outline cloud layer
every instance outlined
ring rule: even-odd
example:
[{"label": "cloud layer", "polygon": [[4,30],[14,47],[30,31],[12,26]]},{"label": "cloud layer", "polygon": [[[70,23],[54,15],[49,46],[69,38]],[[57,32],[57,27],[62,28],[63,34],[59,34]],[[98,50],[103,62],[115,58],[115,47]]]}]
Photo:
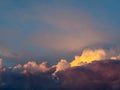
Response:
[{"label": "cloud layer", "polygon": [[119,90],[120,88],[120,63],[119,53],[114,50],[108,50],[110,51],[103,49],[87,49],[82,52],[81,56],[75,56],[75,59],[71,62],[66,61],[68,60],[62,59],[55,65],[49,66],[48,67],[47,62],[43,62],[39,64],[34,61],[29,61],[25,64],[19,64],[13,67],[6,67],[3,65],[3,61],[1,57],[0,60],[0,90],[22,90],[34,90],[32,89],[41,90],[81,90],[79,89],[86,90]]},{"label": "cloud layer", "polygon": [[[120,67],[120,60],[104,60],[100,61],[93,61],[92,63],[84,65],[85,66],[69,67],[65,69],[62,69],[58,72],[56,72],[55,77],[53,74],[55,71],[54,67],[44,72],[40,67],[36,68],[36,66],[39,66],[34,62],[29,62],[22,67],[20,66],[22,65],[18,65],[18,68],[12,67],[14,68],[5,68],[3,65],[0,69],[0,90],[21,90],[34,90],[32,89],[41,90],[81,90],[79,89],[86,90],[119,90],[120,88],[120,83],[119,85],[120,79],[120,71],[119,73]],[[58,65],[60,65],[60,63],[66,63],[66,61],[62,59]],[[44,66],[46,66],[47,65],[42,65]],[[41,65],[43,64],[39,64]]]}]

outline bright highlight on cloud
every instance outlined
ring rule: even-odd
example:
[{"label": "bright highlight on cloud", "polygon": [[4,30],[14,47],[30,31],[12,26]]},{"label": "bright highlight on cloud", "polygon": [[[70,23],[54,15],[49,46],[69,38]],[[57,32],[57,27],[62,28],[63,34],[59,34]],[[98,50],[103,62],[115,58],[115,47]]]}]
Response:
[{"label": "bright highlight on cloud", "polygon": [[116,56],[111,57],[111,59],[117,60],[115,59],[120,59],[120,55]]},{"label": "bright highlight on cloud", "polygon": [[90,63],[95,60],[97,61],[98,60],[102,60],[106,59],[107,54],[105,50],[103,49],[99,49],[95,50],[87,49],[89,50],[85,50],[83,51],[81,56],[75,56],[75,61],[74,59],[71,63],[71,66],[78,66],[86,63]]},{"label": "bright highlight on cloud", "polygon": [[55,65],[49,66],[48,68],[47,62],[43,62],[39,64],[34,61],[29,61],[25,64],[19,64],[13,67],[4,67],[3,61],[1,57],[0,60],[0,90],[4,90],[6,88],[9,90],[9,89],[14,87],[15,88],[18,90],[20,89],[24,90],[28,89],[31,90],[31,88],[35,88],[43,90],[68,90],[81,90],[79,89],[86,90],[102,90],[106,88],[108,88],[105,90],[118,90],[120,89],[119,85],[120,77],[120,71],[119,73],[120,67],[120,60],[119,56],[120,52],[118,52],[114,49],[106,50],[107,49],[102,49],[98,48],[100,49],[85,49],[80,56],[75,56],[75,58],[73,61],[69,62],[67,60],[63,59],[62,59]]},{"label": "bright highlight on cloud", "polygon": [[[120,31],[119,29],[120,27],[119,22],[120,24],[120,1],[110,0],[98,0],[100,1],[95,0],[91,1],[85,0],[32,0],[6,0],[0,0],[0,62],[0,90],[120,90],[120,47],[114,49],[115,46],[120,45],[119,35]],[[59,62],[55,63],[58,59],[59,57]],[[70,57],[74,57],[73,61]],[[46,62],[47,61],[50,62],[50,65]],[[41,61],[45,59],[46,61]]]},{"label": "bright highlight on cloud", "polygon": [[[74,60],[70,63],[72,67],[77,66],[83,65],[86,64],[94,62],[92,61],[97,61],[101,60],[110,59],[115,60],[120,59],[119,53],[120,53],[119,51],[117,54],[116,51],[114,49],[110,50],[100,49],[86,49],[85,51],[84,49],[81,55],[82,56],[75,56],[75,60]],[[116,55],[118,56],[115,56]]]},{"label": "bright highlight on cloud", "polygon": [[2,64],[2,60],[0,60],[0,66],[1,64],[0,73],[0,90],[9,90],[13,88],[20,90],[20,89],[25,90],[27,89],[32,90],[33,88],[39,90],[61,90],[81,90],[79,89],[86,90],[119,90],[120,88],[119,84],[120,80],[120,71],[119,73],[120,67],[120,60],[106,60],[94,61],[85,65],[86,66],[81,65],[83,66],[80,65],[76,67],[70,67],[70,65],[66,60],[62,60],[56,65],[56,69],[55,71],[55,67],[52,66],[51,69],[48,70],[47,66],[46,68],[46,63],[44,62],[40,64],[38,64],[35,62],[29,62],[22,66],[20,64],[14,67],[10,68],[4,68],[4,66]]},{"label": "bright highlight on cloud", "polygon": [[[48,68],[47,63],[48,62],[43,62],[39,64],[38,64],[34,61],[30,61],[23,65],[19,64],[13,67],[11,67],[15,70],[22,70],[22,73],[27,74],[25,73],[29,73],[28,72],[33,74],[37,72],[42,72],[44,73],[49,71],[53,69],[55,69],[55,71],[53,73],[54,77],[56,74],[57,73],[61,71],[63,71],[69,68],[79,66],[86,65],[92,63],[94,61],[99,61],[108,59],[113,60],[118,60],[120,59],[119,55],[120,51],[119,53],[113,53],[114,52],[116,51],[113,49],[111,54],[111,51],[110,50],[100,49],[85,49],[80,56],[75,56],[75,59],[73,61],[69,62],[67,60],[63,59],[60,60],[56,65],[50,66]],[[2,59],[0,59],[0,66],[2,69]]]}]

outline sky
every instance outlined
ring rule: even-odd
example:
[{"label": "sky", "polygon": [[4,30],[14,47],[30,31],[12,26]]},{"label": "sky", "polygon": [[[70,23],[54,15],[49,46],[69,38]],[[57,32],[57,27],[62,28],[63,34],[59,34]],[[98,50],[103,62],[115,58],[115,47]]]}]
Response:
[{"label": "sky", "polygon": [[0,0],[0,90],[41,90],[102,90],[120,90],[120,34],[120,24],[120,0]]},{"label": "sky", "polygon": [[80,55],[82,50],[86,48],[100,47],[105,48],[114,47],[119,46],[120,42],[119,38],[120,38],[119,32],[120,33],[119,27],[120,29],[120,1],[118,0],[18,0],[0,0],[0,57],[1,57],[5,58],[6,62],[6,64],[11,64],[21,62],[21,63],[32,59],[37,61],[40,62],[44,60],[49,62],[52,63],[56,63],[60,58],[71,60],[70,58],[75,56],[75,54]]}]

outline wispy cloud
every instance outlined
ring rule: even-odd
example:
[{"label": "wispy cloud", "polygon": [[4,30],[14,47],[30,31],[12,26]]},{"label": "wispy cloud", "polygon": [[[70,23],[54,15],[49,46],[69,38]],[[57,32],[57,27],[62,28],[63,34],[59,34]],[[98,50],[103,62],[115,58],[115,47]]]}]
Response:
[{"label": "wispy cloud", "polygon": [[21,58],[22,56],[22,54],[11,51],[7,49],[0,49],[0,56],[4,57],[13,58]]},{"label": "wispy cloud", "polygon": [[64,51],[73,51],[77,50],[90,46],[98,44],[110,44],[114,42],[110,42],[114,39],[114,34],[113,34],[109,32],[110,31],[106,32],[102,30],[99,30],[99,27],[104,27],[104,25],[99,23],[100,22],[95,21],[89,14],[81,11],[77,11],[73,9],[60,9],[58,8],[57,10],[52,8],[48,9],[45,9],[44,12],[43,11],[41,15],[43,15],[41,20],[42,20],[46,23],[50,25],[52,28],[51,33],[49,30],[49,33],[44,33],[38,32],[34,34],[32,39],[33,43],[33,45],[47,49],[57,50]]}]

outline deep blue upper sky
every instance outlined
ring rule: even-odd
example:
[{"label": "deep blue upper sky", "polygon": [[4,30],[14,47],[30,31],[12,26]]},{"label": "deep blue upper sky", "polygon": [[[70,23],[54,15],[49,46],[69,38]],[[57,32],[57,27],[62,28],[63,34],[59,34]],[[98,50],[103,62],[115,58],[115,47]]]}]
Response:
[{"label": "deep blue upper sky", "polygon": [[[11,55],[15,52],[26,55],[35,55],[43,57],[49,57],[62,53],[70,53],[77,52],[84,48],[94,46],[100,45],[104,45],[109,47],[109,45],[118,44],[119,44],[119,40],[120,36],[119,37],[120,29],[119,31],[120,25],[120,1],[118,0],[0,0],[0,54],[1,56],[10,57],[15,57]],[[63,55],[63,59],[64,57],[66,55]]]}]

